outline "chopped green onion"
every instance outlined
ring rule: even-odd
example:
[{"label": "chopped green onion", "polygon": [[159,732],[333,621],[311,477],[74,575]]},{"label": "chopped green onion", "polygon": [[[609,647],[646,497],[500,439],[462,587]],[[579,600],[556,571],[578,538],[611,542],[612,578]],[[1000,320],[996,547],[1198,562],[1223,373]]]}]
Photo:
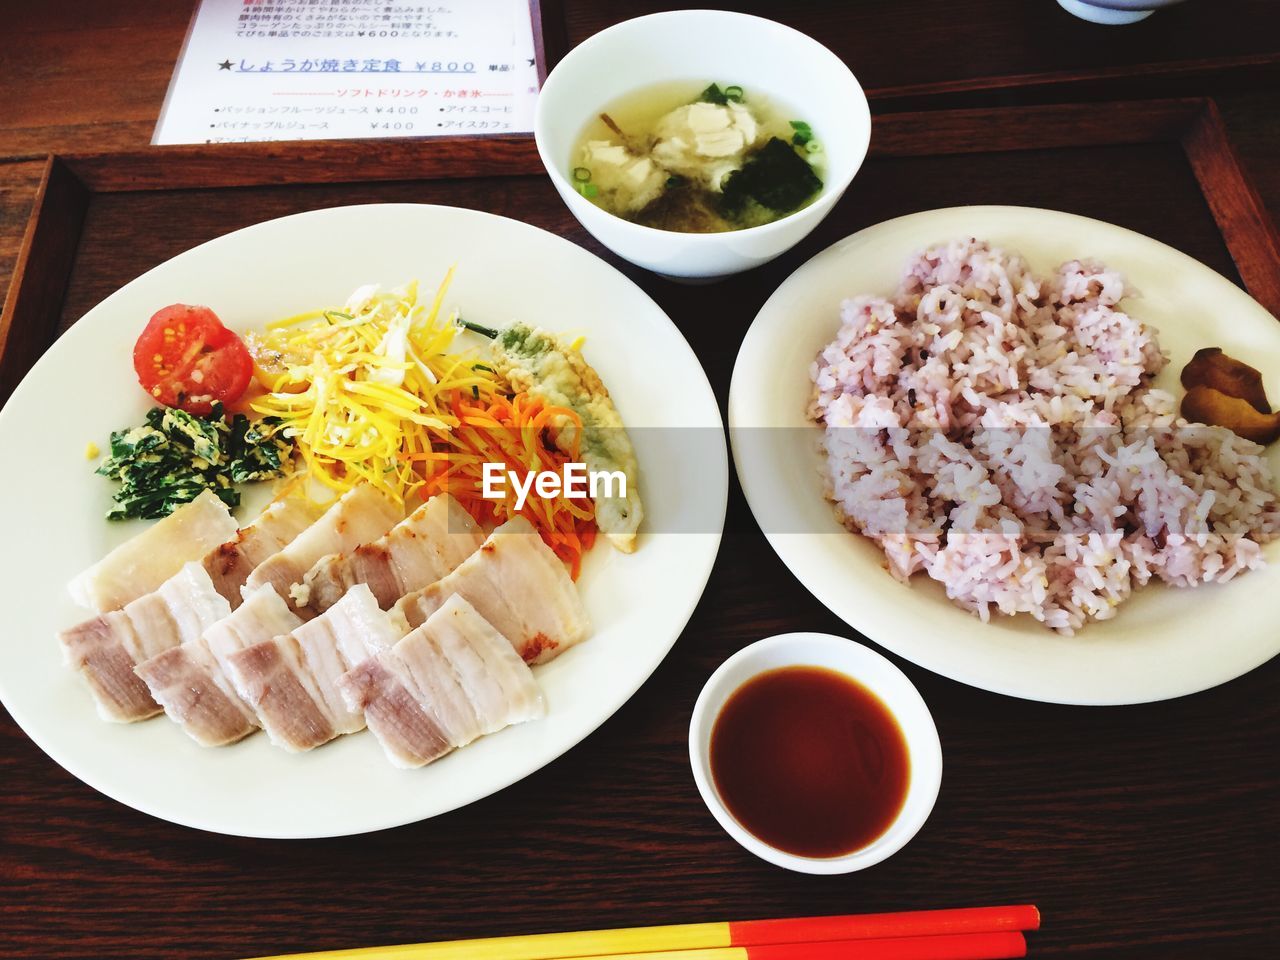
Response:
[{"label": "chopped green onion", "polygon": [[579,166],[574,169],[572,175],[575,182],[580,183],[588,183],[592,178],[592,174],[589,168]]},{"label": "chopped green onion", "polygon": [[730,101],[740,103],[744,100],[744,92],[742,87],[737,85],[732,85],[724,88],[724,96]]},{"label": "chopped green onion", "polygon": [[473,399],[479,399],[479,391],[478,386],[473,385],[471,389],[473,397]]},{"label": "chopped green onion", "polygon": [[587,183],[582,186],[582,194],[589,199],[594,199],[598,194],[598,187],[592,183]]},{"label": "chopped green onion", "polygon": [[460,326],[466,329],[491,339],[497,338],[499,332],[495,329],[472,322],[459,317],[456,322]]},{"label": "chopped green onion", "polygon": [[815,154],[821,152],[823,148],[821,142],[816,140],[811,139],[804,144],[804,148],[808,154]]},{"label": "chopped green onion", "polygon": [[481,363],[477,363],[472,365],[472,370],[483,370],[491,373],[495,372],[493,368],[487,365]]},{"label": "chopped green onion", "polygon": [[803,121],[791,120],[790,125],[795,132],[792,141],[793,145],[798,146],[804,146],[810,142],[813,138],[813,133],[810,125]]}]

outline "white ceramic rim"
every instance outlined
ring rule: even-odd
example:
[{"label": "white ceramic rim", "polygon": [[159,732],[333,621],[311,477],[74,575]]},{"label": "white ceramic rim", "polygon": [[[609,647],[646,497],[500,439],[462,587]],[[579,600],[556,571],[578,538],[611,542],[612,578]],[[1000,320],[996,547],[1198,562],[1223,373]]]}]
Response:
[{"label": "white ceramic rim", "polygon": [[[930,816],[940,791],[943,761],[940,739],[930,709],[910,679],[890,660],[864,644],[834,635],[815,632],[795,632],[768,637],[744,647],[722,663],[705,683],[694,706],[689,729],[689,757],[694,780],[705,805],[728,835],[759,859],[792,871],[815,875],[838,875],[863,870],[891,857],[913,839]],[[715,786],[709,768],[709,747],[711,734],[722,707],[736,690],[753,678],[774,669],[813,665],[839,672],[867,688],[879,698],[897,721],[906,741],[910,763],[910,780],[902,811],[881,836],[863,848],[836,858],[810,858],[787,853],[761,840],[740,823],[726,807]],[[902,683],[899,691],[892,694],[857,672],[855,665],[848,668],[813,663],[799,648],[789,657],[792,648],[828,646],[835,657],[847,662],[873,663]],[[769,661],[749,672],[741,682],[729,686],[727,676],[746,661]]]}]

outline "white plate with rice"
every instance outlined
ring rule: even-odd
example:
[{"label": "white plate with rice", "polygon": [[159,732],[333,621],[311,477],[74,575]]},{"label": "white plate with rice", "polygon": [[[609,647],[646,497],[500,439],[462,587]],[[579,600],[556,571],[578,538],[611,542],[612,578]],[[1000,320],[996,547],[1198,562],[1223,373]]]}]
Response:
[{"label": "white plate with rice", "polygon": [[[1069,214],[1030,208],[985,206],[928,211],[879,224],[840,241],[797,270],[764,305],[742,343],[730,392],[729,417],[737,472],[756,519],[779,556],[814,595],[861,634],[925,668],[979,688],[1040,701],[1098,705],[1146,702],[1189,694],[1236,678],[1280,653],[1280,514],[1271,479],[1280,468],[1280,443],[1263,450],[1215,427],[1188,431],[1176,423],[1179,372],[1198,349],[1213,345],[1261,370],[1271,398],[1280,401],[1280,323],[1234,284],[1178,250],[1118,226]],[[993,248],[955,243],[977,237]]]}]

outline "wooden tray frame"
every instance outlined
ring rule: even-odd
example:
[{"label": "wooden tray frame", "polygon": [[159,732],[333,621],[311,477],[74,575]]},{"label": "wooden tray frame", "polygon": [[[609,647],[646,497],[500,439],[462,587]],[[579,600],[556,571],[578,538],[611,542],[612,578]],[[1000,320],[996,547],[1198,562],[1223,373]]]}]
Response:
[{"label": "wooden tray frame", "polygon": [[[0,405],[54,338],[88,207],[95,195],[134,191],[542,175],[543,170],[530,135],[409,140],[358,140],[151,147],[139,150],[48,156],[0,320]],[[871,156],[884,158],[1171,142],[1181,145],[1246,289],[1268,310],[1280,317],[1280,234],[1241,166],[1213,100],[1192,99],[989,108],[880,115],[874,119]],[[1000,142],[993,144],[992,131],[1001,131]]]}]

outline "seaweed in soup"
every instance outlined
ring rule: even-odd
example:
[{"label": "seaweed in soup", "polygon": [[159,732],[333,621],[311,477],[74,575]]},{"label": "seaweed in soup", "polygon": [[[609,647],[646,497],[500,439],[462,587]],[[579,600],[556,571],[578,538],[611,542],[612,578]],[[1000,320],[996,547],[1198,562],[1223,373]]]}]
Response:
[{"label": "seaweed in soup", "polygon": [[723,204],[728,211],[741,211],[750,200],[777,214],[787,213],[801,206],[822,188],[822,182],[808,162],[800,157],[792,146],[775,136],[752,155],[740,170],[729,175],[723,186]]}]

